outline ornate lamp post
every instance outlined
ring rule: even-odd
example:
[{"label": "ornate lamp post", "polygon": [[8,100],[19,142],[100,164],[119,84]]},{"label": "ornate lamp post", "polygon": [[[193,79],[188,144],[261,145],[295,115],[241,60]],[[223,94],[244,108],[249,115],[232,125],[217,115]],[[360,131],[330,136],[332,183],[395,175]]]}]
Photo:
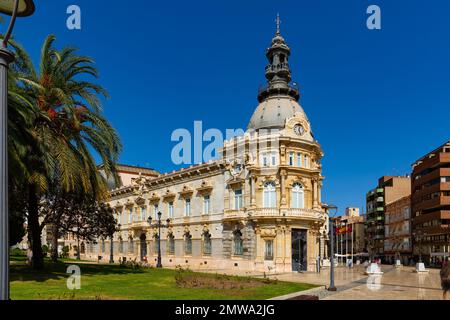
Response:
[{"label": "ornate lamp post", "polygon": [[9,64],[13,62],[15,56],[7,49],[7,45],[12,33],[15,23],[16,17],[21,17],[28,16],[34,13],[35,8],[32,0],[0,0],[0,12],[11,16],[10,24],[0,47],[0,180],[1,178],[0,187],[0,300],[9,300],[9,230],[8,207],[8,182],[7,123],[7,108],[8,104],[7,81],[7,77]]},{"label": "ornate lamp post", "polygon": [[329,215],[329,229],[331,242],[330,243],[330,256],[331,254],[330,261],[331,265],[330,266],[330,286],[328,287],[328,291],[335,291],[338,289],[335,287],[334,278],[334,223],[332,218],[336,215],[338,209],[337,206],[333,205],[328,205],[327,211]]},{"label": "ornate lamp post", "polygon": [[[153,226],[156,227],[158,227],[158,252],[157,263],[156,267],[158,268],[162,268],[161,249],[161,227],[168,227],[170,222],[170,221],[169,217],[166,221],[166,225],[163,225],[161,221],[161,219],[162,213],[160,212],[157,213],[158,218],[156,222]],[[148,223],[152,226],[152,218],[151,215],[148,219]]]}]

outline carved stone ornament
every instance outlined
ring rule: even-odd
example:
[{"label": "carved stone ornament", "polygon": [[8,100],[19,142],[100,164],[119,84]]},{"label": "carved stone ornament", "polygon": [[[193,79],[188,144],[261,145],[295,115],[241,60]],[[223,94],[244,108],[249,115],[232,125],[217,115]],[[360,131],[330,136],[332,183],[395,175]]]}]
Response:
[{"label": "carved stone ornament", "polygon": [[135,199],[135,203],[138,205],[142,205],[145,204],[145,199],[143,197],[139,196]]},{"label": "carved stone ornament", "polygon": [[276,230],[274,229],[261,229],[260,234],[261,238],[268,238],[272,239],[276,237]]}]

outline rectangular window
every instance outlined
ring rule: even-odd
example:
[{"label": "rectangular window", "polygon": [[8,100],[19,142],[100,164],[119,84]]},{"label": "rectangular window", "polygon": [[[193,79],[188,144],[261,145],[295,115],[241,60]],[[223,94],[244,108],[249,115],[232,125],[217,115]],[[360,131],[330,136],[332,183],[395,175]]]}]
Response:
[{"label": "rectangular window", "polygon": [[168,242],[168,254],[173,255],[175,254],[175,241],[173,235],[169,237]]},{"label": "rectangular window", "polygon": [[154,213],[154,219],[158,219],[158,214],[159,208],[158,204],[155,204],[154,207],[154,211],[153,209]]},{"label": "rectangular window", "polygon": [[239,210],[242,209],[242,189],[236,189],[234,192],[234,197],[235,199],[234,204],[235,210]]},{"label": "rectangular window", "polygon": [[269,166],[267,156],[265,153],[262,157],[263,166],[265,167]]},{"label": "rectangular window", "polygon": [[298,167],[302,167],[302,155],[301,153],[297,153],[297,165]]},{"label": "rectangular window", "polygon": [[168,205],[168,216],[171,220],[174,216],[174,211],[173,202],[169,202]]},{"label": "rectangular window", "polygon": [[185,255],[191,255],[192,253],[192,237],[189,235],[185,237]]},{"label": "rectangular window", "polygon": [[130,208],[129,211],[128,223],[132,223],[133,221],[133,208]]},{"label": "rectangular window", "polygon": [[146,221],[147,215],[146,211],[146,207],[141,207],[141,221]]},{"label": "rectangular window", "polygon": [[208,234],[204,236],[204,241],[203,254],[206,255],[211,255],[212,249],[211,240],[211,236],[212,235]]},{"label": "rectangular window", "polygon": [[290,152],[289,157],[289,164],[290,166],[294,166],[294,153],[292,152]]},{"label": "rectangular window", "polygon": [[273,260],[273,240],[266,240],[265,243],[265,260]]},{"label": "rectangular window", "polygon": [[304,164],[305,168],[309,168],[309,159],[308,155],[305,155],[304,160]]},{"label": "rectangular window", "polygon": [[210,195],[205,195],[204,198],[204,204],[203,213],[206,215],[210,213]]},{"label": "rectangular window", "polygon": [[272,166],[276,166],[277,164],[277,159],[275,158],[277,158],[275,153],[274,152],[271,156],[272,162]]},{"label": "rectangular window", "polygon": [[190,216],[191,214],[191,200],[190,198],[186,198],[185,201],[185,216]]}]

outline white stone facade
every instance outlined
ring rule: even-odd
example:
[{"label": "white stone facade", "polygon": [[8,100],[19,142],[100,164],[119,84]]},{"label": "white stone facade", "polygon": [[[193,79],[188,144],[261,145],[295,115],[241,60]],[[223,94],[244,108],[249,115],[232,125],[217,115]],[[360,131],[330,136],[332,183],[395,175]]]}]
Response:
[{"label": "white stone facade", "polygon": [[[291,51],[278,32],[267,52],[270,65],[265,69],[269,85],[259,96],[260,104],[256,109],[245,135],[225,142],[220,159],[215,161],[154,177],[142,176],[131,179],[131,183],[111,191],[110,204],[115,210],[121,229],[114,236],[114,260],[133,259],[144,260],[155,266],[157,257],[158,230],[155,226],[158,211],[162,213],[161,243],[162,263],[165,268],[179,266],[195,269],[237,269],[250,271],[281,272],[304,270],[315,271],[317,256],[326,257],[324,241],[327,231],[328,217],[324,211],[321,196],[322,180],[320,161],[323,155],[320,145],[314,138],[309,120],[298,102],[299,94],[297,89],[290,86],[290,70],[286,60]],[[96,260],[100,255],[106,263],[109,259],[109,239],[104,241],[100,239],[97,244],[84,244],[84,258]],[[152,227],[147,219],[152,216]]]}]

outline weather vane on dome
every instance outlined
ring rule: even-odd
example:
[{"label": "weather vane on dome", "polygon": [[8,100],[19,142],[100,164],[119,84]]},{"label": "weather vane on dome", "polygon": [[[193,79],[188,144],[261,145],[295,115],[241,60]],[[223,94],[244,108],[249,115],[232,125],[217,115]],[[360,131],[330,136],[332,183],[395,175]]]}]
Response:
[{"label": "weather vane on dome", "polygon": [[278,35],[282,34],[280,32],[280,28],[281,22],[279,13],[277,13],[277,17],[276,22],[277,29],[276,34]]}]

